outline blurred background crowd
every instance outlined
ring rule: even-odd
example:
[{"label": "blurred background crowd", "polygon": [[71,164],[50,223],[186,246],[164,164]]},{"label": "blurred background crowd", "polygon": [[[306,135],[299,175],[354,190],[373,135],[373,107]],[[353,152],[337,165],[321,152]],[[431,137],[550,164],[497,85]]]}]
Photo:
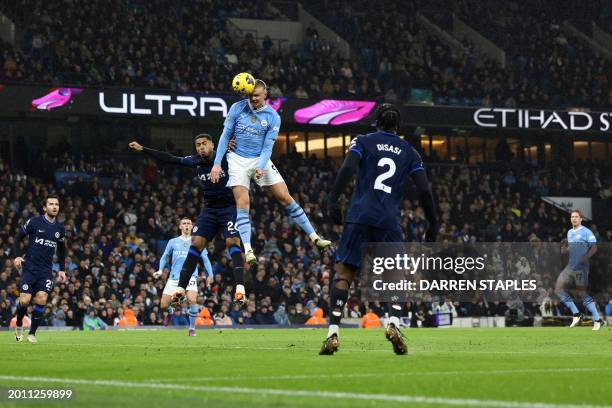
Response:
[{"label": "blurred background crowd", "polygon": [[[545,1],[492,0],[426,1],[309,0],[301,6],[347,42],[353,50],[347,57],[311,24],[304,28],[303,42],[286,47],[277,38],[257,38],[238,29],[231,19],[296,20],[297,1],[238,0],[230,7],[222,0],[92,0],[87,2],[26,0],[0,3],[0,12],[18,27],[15,43],[0,40],[0,83],[160,89],[218,94],[226,93],[233,74],[247,70],[268,83],[271,97],[310,98],[360,98],[397,103],[425,100],[436,105],[609,109],[612,99],[610,55],[601,54],[564,28],[569,23],[591,36],[594,24],[612,35],[611,6],[604,1]],[[18,293],[19,272],[13,267],[11,249],[17,228],[40,211],[41,199],[50,191],[61,195],[60,221],[66,225],[68,241],[67,265],[53,267],[69,271],[70,282],[54,286],[45,314],[45,325],[96,328],[117,325],[186,325],[184,310],[170,315],[158,305],[167,273],[157,280],[152,276],[167,241],[178,235],[178,220],[185,215],[195,221],[202,204],[199,187],[188,171],[160,165],[140,155],[137,161],[107,150],[104,154],[78,154],[59,145],[39,150],[34,158],[26,145],[15,146],[16,167],[0,161],[0,325],[9,326]],[[609,161],[563,160],[541,166],[512,156],[501,138],[497,163],[468,164],[461,147],[452,158],[424,157],[441,222],[438,240],[452,242],[560,242],[569,228],[568,215],[540,200],[543,195],[598,197],[612,209],[612,171]],[[220,240],[209,247],[215,281],[209,286],[201,279],[198,302],[201,308],[199,324],[215,325],[316,323],[327,316],[330,279],[334,266],[334,253],[320,254],[273,200],[255,189],[252,195],[253,245],[262,262],[247,274],[250,301],[242,311],[232,306],[232,265]],[[337,243],[343,227],[331,225],[323,209],[341,159],[306,157],[295,152],[274,158],[292,193],[322,234]],[[460,316],[515,316],[515,320],[531,322],[535,315],[553,316],[569,313],[550,295],[538,303],[494,303],[478,297],[469,302],[423,300],[405,306],[413,325],[432,325],[432,314],[441,311]],[[416,196],[409,192],[402,208],[401,226],[408,241],[420,241],[427,225]],[[457,16],[491,42],[506,57],[503,62],[479,51],[472,41],[452,34]],[[386,305],[361,301],[358,287],[352,290],[347,310],[349,317],[384,316]],[[612,242],[612,227],[595,223],[588,224],[600,242]],[[607,315],[612,314],[612,288],[603,287],[597,301]],[[433,36],[430,24],[435,24],[444,33]],[[604,253],[595,262],[612,264]],[[348,190],[341,200],[345,207],[351,195]]]},{"label": "blurred background crowd", "polygon": [[[302,43],[286,47],[268,36],[258,39],[251,33],[242,33],[231,23],[230,18],[291,20],[298,3],[260,0],[233,2],[231,9],[221,0],[180,1],[94,0],[75,7],[72,0],[53,2],[26,0],[20,2],[5,2],[0,9],[20,27],[19,40],[14,46],[0,40],[0,80],[7,82],[93,86],[115,86],[223,93],[235,72],[248,71],[270,84],[272,96],[307,98],[332,97],[382,99],[392,102],[405,102],[422,98],[422,92],[431,92],[431,99],[438,105],[549,107],[586,106],[602,109],[612,101],[610,60],[561,29],[566,20],[590,33],[592,20],[610,33],[609,14],[610,6],[601,1],[563,1],[554,8],[549,1],[464,0],[453,2],[415,0],[378,2],[335,0],[314,0],[302,5],[323,23],[332,28],[356,50],[351,57],[343,57],[331,42],[323,40],[314,25],[307,28]],[[449,35],[453,33],[453,14],[477,30],[506,55],[503,63],[477,50],[470,40],[459,36],[454,49],[428,31],[421,16],[435,23]]]},{"label": "blurred background crowd", "polygon": [[[0,171],[0,244],[2,268],[0,275],[0,317],[2,326],[9,324],[18,294],[19,273],[12,264],[11,249],[17,228],[40,211],[40,200],[48,192],[59,192],[61,199],[61,211],[58,219],[67,227],[68,253],[65,269],[71,275],[68,283],[54,286],[45,315],[45,325],[83,327],[93,319],[99,326],[135,323],[146,325],[186,325],[185,312],[177,309],[173,316],[159,307],[160,298],[168,270],[158,281],[151,275],[158,269],[159,258],[168,240],[179,235],[178,222],[183,215],[195,220],[202,205],[198,182],[189,171],[173,166],[159,165],[144,156],[133,153],[139,159],[124,163],[92,156],[73,156],[67,153],[46,161],[50,181],[39,178],[36,164],[15,171],[2,164]],[[473,166],[457,163],[429,163],[427,167],[441,221],[438,242],[560,242],[569,227],[568,214],[544,203],[539,198],[542,193],[561,194],[579,190],[588,195],[609,194],[601,180],[610,178],[609,166],[578,162],[575,166],[544,168],[496,164]],[[318,312],[327,318],[330,280],[334,265],[334,253],[320,254],[296,225],[291,224],[282,208],[262,191],[252,188],[253,247],[261,259],[259,265],[247,274],[247,290],[250,300],[243,310],[233,306],[231,300],[234,286],[231,262],[221,241],[214,242],[209,249],[215,279],[209,287],[202,278],[199,285],[200,324],[232,325],[251,324],[304,324]],[[275,160],[291,191],[322,235],[337,242],[343,227],[330,225],[325,212],[325,201],[340,163],[337,159],[318,159],[293,153]],[[509,309],[520,310],[518,317],[569,314],[550,293],[541,303],[488,302],[480,297],[468,302],[455,302],[451,299],[410,302],[404,313],[411,316],[414,324],[432,324],[432,314],[439,311],[453,313],[457,316],[509,316]],[[427,227],[423,211],[414,195],[409,191],[402,207],[401,225],[408,241],[420,241]],[[369,311],[381,317],[387,312],[384,304],[363,302],[357,285],[352,291],[346,313],[351,317],[362,317]],[[612,228],[602,229],[594,223],[589,225],[600,242],[612,242]],[[604,310],[612,288],[599,288],[600,309]],[[345,207],[351,195],[348,189],[341,199]],[[609,255],[599,256],[599,262],[610,262]]]}]

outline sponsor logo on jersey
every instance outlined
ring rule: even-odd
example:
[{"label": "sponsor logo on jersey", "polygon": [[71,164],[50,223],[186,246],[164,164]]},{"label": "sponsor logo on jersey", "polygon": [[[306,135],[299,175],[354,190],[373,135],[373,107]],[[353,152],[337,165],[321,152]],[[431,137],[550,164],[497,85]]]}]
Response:
[{"label": "sponsor logo on jersey", "polygon": [[41,238],[35,238],[35,243],[41,245],[53,248],[56,248],[57,244],[55,241],[48,240]]}]

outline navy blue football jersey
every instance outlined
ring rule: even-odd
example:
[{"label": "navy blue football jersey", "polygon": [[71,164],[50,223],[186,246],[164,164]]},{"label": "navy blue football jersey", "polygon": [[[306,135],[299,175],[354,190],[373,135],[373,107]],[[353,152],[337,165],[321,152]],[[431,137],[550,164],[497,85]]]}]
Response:
[{"label": "navy blue football jersey", "polygon": [[40,216],[31,218],[21,227],[24,234],[29,237],[29,242],[27,250],[24,257],[25,262],[23,267],[25,271],[36,272],[51,272],[53,259],[56,249],[60,245],[64,245],[65,237],[65,227],[57,221],[49,222],[44,215]]},{"label": "navy blue football jersey", "polygon": [[229,179],[228,170],[228,163],[225,155],[221,164],[222,169],[219,181],[218,183],[212,183],[210,179],[210,173],[214,164],[214,160],[207,161],[197,154],[181,158],[180,164],[193,169],[197,178],[202,182],[204,202],[206,207],[214,208],[235,207],[235,202],[232,190],[226,186]]},{"label": "navy blue football jersey", "polygon": [[364,135],[358,136],[351,141],[349,152],[356,152],[361,158],[358,176],[345,221],[349,223],[357,223],[382,228],[397,228],[400,221],[400,205],[407,178],[412,173],[424,170],[421,157],[411,145],[396,134],[390,132],[380,131]]}]

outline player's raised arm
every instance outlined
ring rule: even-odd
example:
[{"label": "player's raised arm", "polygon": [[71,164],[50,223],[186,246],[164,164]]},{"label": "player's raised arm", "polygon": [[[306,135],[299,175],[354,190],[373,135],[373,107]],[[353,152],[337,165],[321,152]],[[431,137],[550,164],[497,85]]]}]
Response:
[{"label": "player's raised arm", "polygon": [[129,147],[138,152],[143,152],[148,155],[160,161],[171,164],[191,166],[191,165],[186,158],[173,155],[167,152],[157,150],[143,146],[134,140],[133,142],[129,143]]}]

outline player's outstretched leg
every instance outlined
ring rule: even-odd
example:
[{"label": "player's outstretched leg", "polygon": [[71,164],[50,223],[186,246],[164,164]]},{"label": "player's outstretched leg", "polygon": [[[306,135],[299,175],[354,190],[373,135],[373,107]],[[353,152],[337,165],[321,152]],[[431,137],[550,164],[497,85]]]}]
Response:
[{"label": "player's outstretched leg", "polygon": [[395,303],[389,305],[389,311],[390,319],[385,331],[385,335],[387,339],[392,343],[394,352],[399,355],[403,355],[408,353],[408,349],[406,340],[404,336],[400,330],[400,320],[402,309],[402,305]]},{"label": "player's outstretched leg", "polygon": [[327,250],[331,245],[331,241],[321,238],[315,231],[304,211],[302,207],[293,199],[289,193],[288,188],[285,182],[283,181],[268,186],[267,188],[285,209],[288,216],[304,231],[320,250]]},{"label": "player's outstretched leg", "polygon": [[328,249],[331,245],[331,241],[322,238],[316,233],[304,211],[302,207],[291,199],[291,203],[286,206],[285,210],[288,216],[304,231],[320,250],[324,250]]},{"label": "player's outstretched leg", "polygon": [[594,300],[590,295],[585,293],[583,299],[583,303],[586,308],[591,314],[593,318],[594,323],[592,331],[597,331],[606,324],[599,314],[597,308],[596,304]]}]

